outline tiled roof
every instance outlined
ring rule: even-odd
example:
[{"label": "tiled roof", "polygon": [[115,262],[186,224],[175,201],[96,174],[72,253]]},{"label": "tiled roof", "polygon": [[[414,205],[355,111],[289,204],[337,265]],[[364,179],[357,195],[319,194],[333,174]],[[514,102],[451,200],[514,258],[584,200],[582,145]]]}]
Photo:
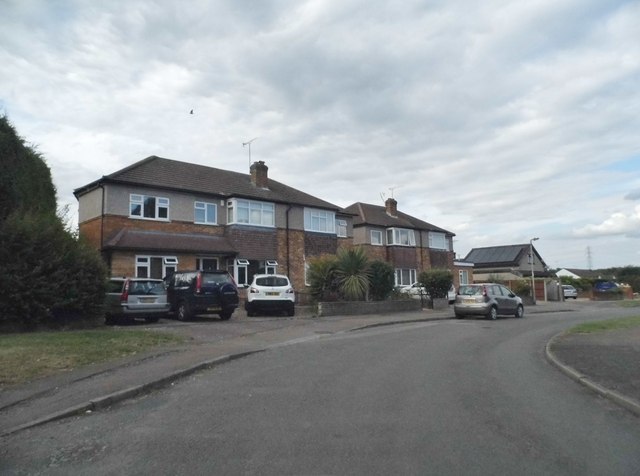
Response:
[{"label": "tiled roof", "polygon": [[212,254],[217,253],[235,253],[236,251],[225,237],[209,235],[180,233],[167,233],[155,231],[148,231],[123,229],[105,244],[105,249],[117,249],[155,251],[190,252],[199,252]]},{"label": "tiled roof", "polygon": [[386,211],[386,207],[357,202],[345,208],[345,211],[356,215],[354,219],[354,226],[369,225],[385,227],[396,227],[440,232],[455,236],[455,234],[451,232],[411,216],[399,211],[395,217],[389,215]]},{"label": "tiled roof", "polygon": [[288,203],[340,211],[340,207],[288,186],[269,178],[268,183],[268,189],[258,188],[251,183],[251,175],[195,164],[151,156],[75,190],[74,193],[77,197],[103,183],[118,183],[140,185],[215,195],[223,197],[240,197],[282,203]]}]

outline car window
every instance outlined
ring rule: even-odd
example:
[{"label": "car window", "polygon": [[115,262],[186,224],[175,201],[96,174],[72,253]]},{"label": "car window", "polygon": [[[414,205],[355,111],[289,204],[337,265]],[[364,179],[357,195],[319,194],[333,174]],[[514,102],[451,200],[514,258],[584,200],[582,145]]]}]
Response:
[{"label": "car window", "polygon": [[222,284],[230,282],[230,278],[228,274],[224,273],[203,273],[202,282],[205,285],[218,284]]},{"label": "car window", "polygon": [[123,285],[123,281],[109,281],[107,288],[107,292],[110,293],[120,293],[122,290]]},{"label": "car window", "polygon": [[500,286],[501,290],[502,290],[502,294],[505,296],[510,296],[508,295],[513,294],[512,291],[507,288],[503,286]]},{"label": "car window", "polygon": [[165,293],[163,283],[154,281],[134,281],[130,283],[129,290],[129,295],[159,295]]},{"label": "car window", "polygon": [[498,285],[493,285],[491,286],[490,287],[490,294],[495,296],[499,296],[499,297],[503,295],[501,287]]},{"label": "car window", "polygon": [[264,277],[256,278],[256,285],[263,286],[288,286],[289,282],[287,278],[281,277],[270,276]]},{"label": "car window", "polygon": [[460,295],[465,295],[470,296],[482,294],[483,290],[484,289],[480,286],[461,286],[458,292],[459,292]]}]

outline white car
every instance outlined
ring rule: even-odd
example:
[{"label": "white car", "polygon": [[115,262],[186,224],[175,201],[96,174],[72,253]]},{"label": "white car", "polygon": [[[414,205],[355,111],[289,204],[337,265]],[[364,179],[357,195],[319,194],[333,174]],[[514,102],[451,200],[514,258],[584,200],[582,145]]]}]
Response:
[{"label": "white car", "polygon": [[563,294],[565,299],[570,298],[577,299],[578,292],[576,288],[574,286],[570,285],[562,285]]},{"label": "white car", "polygon": [[429,297],[428,296],[426,289],[416,282],[410,285],[402,285],[397,288],[399,292],[405,294],[409,294],[413,298],[420,299],[421,295],[425,298]]},{"label": "white car", "polygon": [[255,274],[253,279],[247,290],[247,299],[245,303],[245,309],[249,317],[255,316],[258,311],[284,311],[289,316],[295,316],[295,293],[289,279],[286,275],[272,274]]},{"label": "white car", "polygon": [[[424,298],[428,298],[429,296],[424,287],[420,286],[420,284],[416,282],[411,285],[399,286],[397,290],[401,293],[409,294],[412,297],[418,299],[422,296]],[[447,294],[447,299],[450,304],[454,304],[456,297],[456,290],[454,285],[452,284]]]}]

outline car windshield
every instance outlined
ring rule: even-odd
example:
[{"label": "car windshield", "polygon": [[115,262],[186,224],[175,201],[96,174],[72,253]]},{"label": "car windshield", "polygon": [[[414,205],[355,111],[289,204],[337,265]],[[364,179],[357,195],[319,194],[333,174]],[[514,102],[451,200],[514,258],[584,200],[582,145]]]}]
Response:
[{"label": "car windshield", "polygon": [[257,278],[255,284],[259,286],[288,286],[289,283],[287,278],[272,276],[267,277],[263,277]]},{"label": "car windshield", "polygon": [[471,296],[475,295],[479,295],[483,293],[484,288],[481,286],[461,286],[457,294]]}]

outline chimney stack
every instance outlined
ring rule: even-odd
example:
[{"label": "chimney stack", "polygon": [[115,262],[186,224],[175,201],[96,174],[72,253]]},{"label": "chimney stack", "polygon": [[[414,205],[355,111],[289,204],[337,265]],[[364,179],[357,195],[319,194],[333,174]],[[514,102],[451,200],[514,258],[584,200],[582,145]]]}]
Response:
[{"label": "chimney stack", "polygon": [[397,201],[393,198],[388,198],[385,202],[386,209],[386,213],[391,216],[393,217],[397,217]]},{"label": "chimney stack", "polygon": [[250,168],[251,180],[252,184],[257,187],[262,188],[268,188],[268,168],[263,161],[257,161],[252,164]]}]

